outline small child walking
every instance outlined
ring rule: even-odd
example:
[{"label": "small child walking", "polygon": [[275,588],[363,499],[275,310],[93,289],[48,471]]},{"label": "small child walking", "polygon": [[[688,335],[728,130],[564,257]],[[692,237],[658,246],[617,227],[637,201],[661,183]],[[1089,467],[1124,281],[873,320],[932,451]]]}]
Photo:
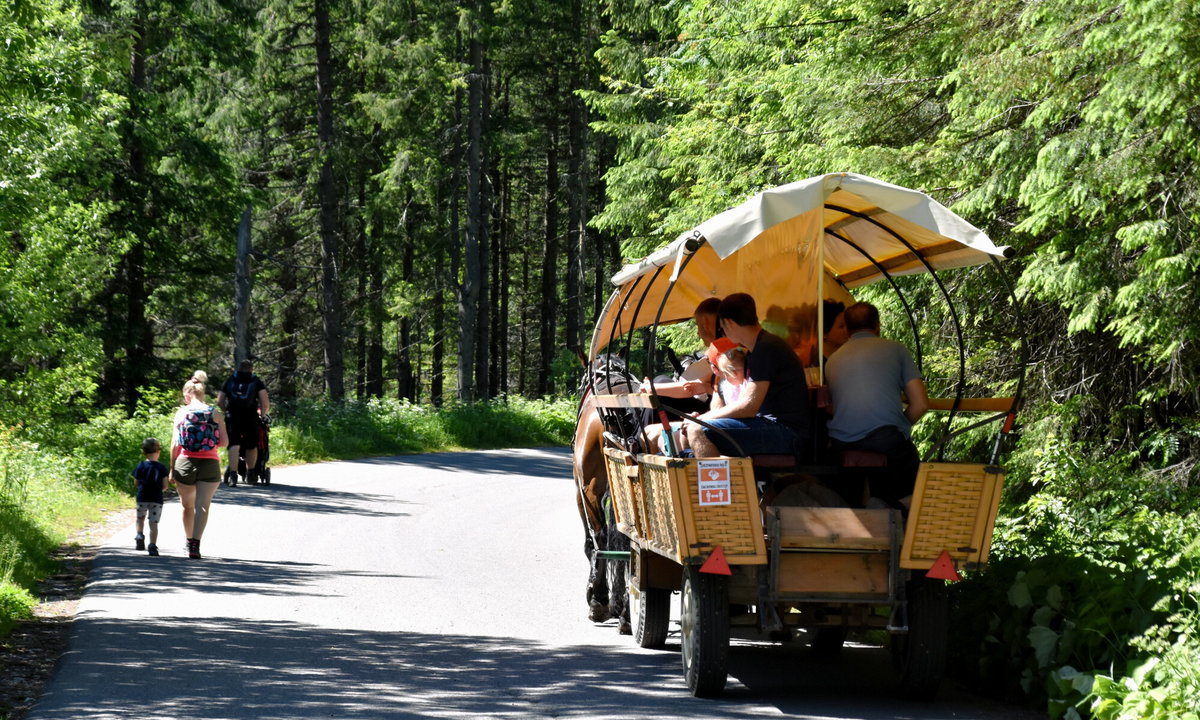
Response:
[{"label": "small child walking", "polygon": [[[157,544],[158,528],[164,501],[164,491],[167,485],[168,470],[159,460],[161,449],[161,442],[153,437],[143,440],[142,451],[145,459],[137,465],[132,474],[137,492],[137,511],[135,545],[136,550],[147,550],[150,557],[159,555]],[[147,517],[149,518],[150,533],[148,548],[145,543],[144,526]]]}]

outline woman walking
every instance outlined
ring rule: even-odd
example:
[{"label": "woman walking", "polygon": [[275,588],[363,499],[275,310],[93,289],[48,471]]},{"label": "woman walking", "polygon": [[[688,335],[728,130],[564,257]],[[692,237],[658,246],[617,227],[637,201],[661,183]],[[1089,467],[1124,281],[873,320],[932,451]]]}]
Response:
[{"label": "woman walking", "polygon": [[171,470],[168,480],[177,485],[183,511],[183,522],[189,558],[200,559],[199,545],[205,528],[212,499],[219,486],[221,475],[219,449],[227,446],[228,439],[223,416],[220,410],[205,401],[205,374],[198,372],[183,387],[184,405],[175,414],[171,448]]}]

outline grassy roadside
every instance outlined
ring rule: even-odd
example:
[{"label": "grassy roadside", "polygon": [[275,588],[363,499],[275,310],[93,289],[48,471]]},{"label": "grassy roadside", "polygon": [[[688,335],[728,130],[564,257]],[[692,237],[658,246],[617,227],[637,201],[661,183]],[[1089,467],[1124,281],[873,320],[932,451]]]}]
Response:
[{"label": "grassy roadside", "polygon": [[[117,509],[131,507],[132,487],[128,476],[140,458],[140,441],[150,435],[164,440],[170,436],[171,410],[142,410],[130,419],[117,411],[105,412],[78,426],[57,429],[53,436],[35,443],[17,429],[0,427],[0,638],[7,634],[18,620],[30,617],[37,600],[33,593],[39,582],[57,569],[53,554],[74,533]],[[326,460],[422,452],[509,447],[557,446],[569,443],[574,424],[575,402],[568,399],[535,401],[513,398],[506,401],[427,407],[390,400],[336,403],[309,400],[276,411],[271,434],[271,464],[276,466]]]}]

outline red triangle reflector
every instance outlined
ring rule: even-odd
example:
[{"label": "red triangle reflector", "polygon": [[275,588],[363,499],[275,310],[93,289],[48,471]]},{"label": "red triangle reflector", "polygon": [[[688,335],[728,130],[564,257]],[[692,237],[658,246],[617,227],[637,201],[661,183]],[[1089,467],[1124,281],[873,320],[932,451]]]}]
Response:
[{"label": "red triangle reflector", "polygon": [[702,573],[728,575],[732,574],[731,570],[726,560],[723,550],[720,546],[716,546],[712,552],[698,570]]},{"label": "red triangle reflector", "polygon": [[926,574],[928,578],[947,580],[954,582],[962,580],[962,576],[958,572],[950,555],[947,550],[943,550],[931,568]]}]

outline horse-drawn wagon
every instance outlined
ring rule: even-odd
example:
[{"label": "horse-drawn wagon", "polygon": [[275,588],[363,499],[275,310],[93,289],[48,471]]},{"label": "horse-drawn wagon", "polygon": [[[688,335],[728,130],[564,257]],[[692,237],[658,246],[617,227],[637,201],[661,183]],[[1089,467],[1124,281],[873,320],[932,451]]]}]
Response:
[{"label": "horse-drawn wagon", "polygon": [[[639,426],[665,409],[652,384],[590,382],[574,449],[582,509],[593,522],[595,566],[622,561],[634,638],[643,647],[661,647],[669,637],[672,592],[680,592],[679,628],[685,677],[693,695],[714,695],[724,690],[730,633],[739,624],[781,639],[802,628],[817,646],[839,647],[851,629],[876,629],[888,633],[903,695],[928,698],[936,691],[944,669],[947,634],[947,580],[986,564],[1004,473],[996,461],[1018,407],[1022,378],[1011,379],[1006,397],[967,397],[981,388],[969,375],[962,317],[940,273],[990,263],[998,272],[1007,250],[927,195],[854,174],[829,174],[775,188],[713,218],[613,278],[617,287],[596,325],[589,356],[595,368],[616,355],[639,355],[653,369],[662,353],[657,334],[661,327],[688,319],[701,300],[737,292],[750,292],[805,358],[815,359],[809,373],[812,418],[819,423],[823,405],[822,300],[851,301],[854,289],[881,280],[890,284],[908,313],[918,364],[922,338],[901,276],[923,274],[933,283],[958,353],[956,377],[946,378],[947,397],[930,401],[931,408],[945,412],[907,510],[786,500],[785,486],[828,485],[874,473],[880,459],[861,453],[798,452],[795,456],[693,458],[643,452]],[[952,438],[1001,420],[998,434],[982,463],[946,460]],[[604,542],[599,529],[616,528],[629,550]],[[1014,297],[988,312],[1018,314]]]}]

